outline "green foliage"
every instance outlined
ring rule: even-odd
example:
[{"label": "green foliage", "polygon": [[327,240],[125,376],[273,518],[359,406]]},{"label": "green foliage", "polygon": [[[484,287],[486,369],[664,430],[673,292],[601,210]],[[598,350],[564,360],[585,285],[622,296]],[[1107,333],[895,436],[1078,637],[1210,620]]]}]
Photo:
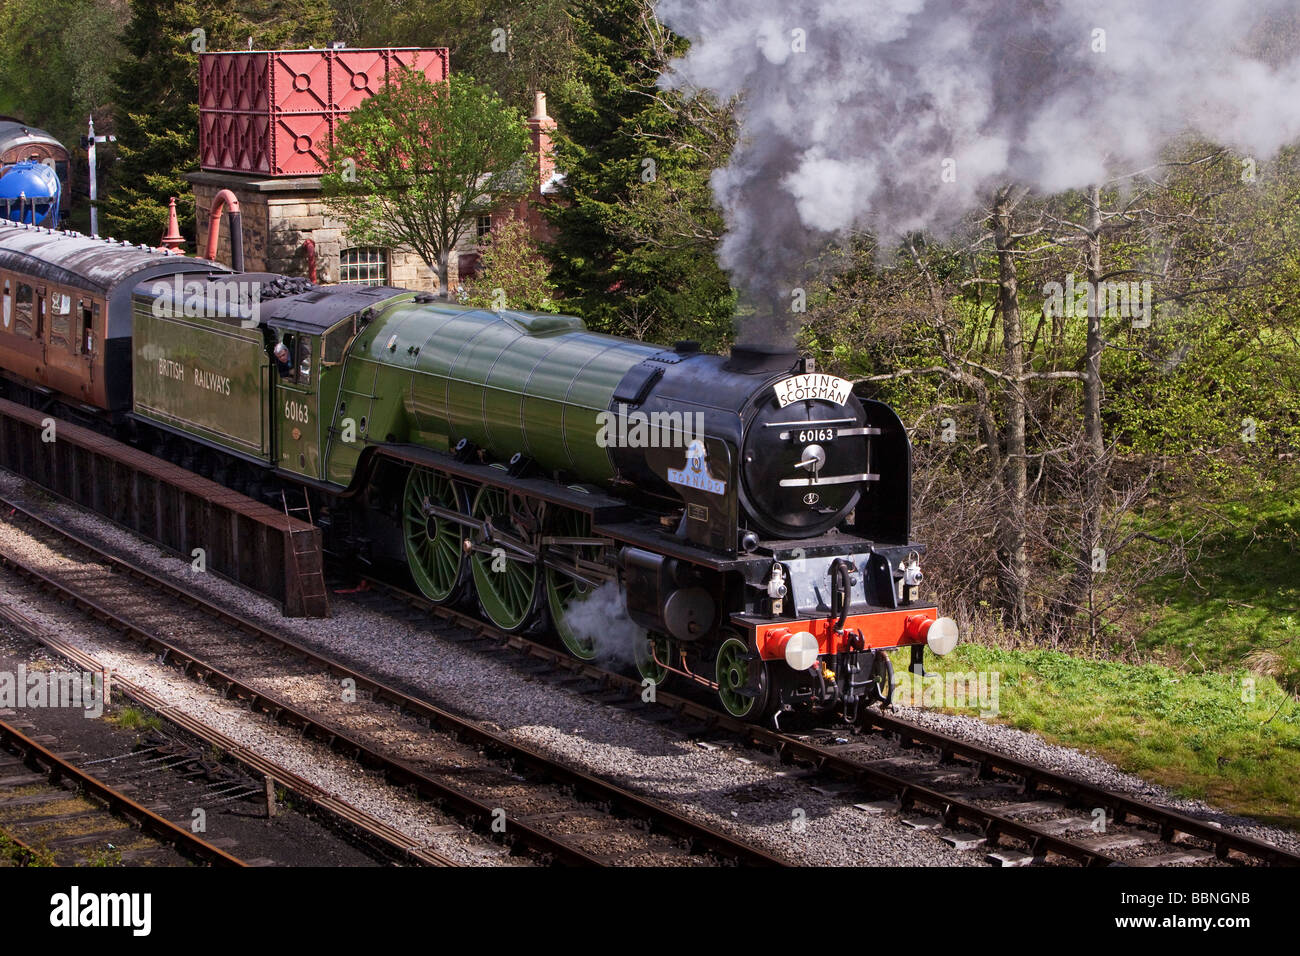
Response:
[{"label": "green foliage", "polygon": [[507,197],[524,195],[531,186],[523,163],[530,137],[522,115],[465,75],[453,74],[446,83],[435,84],[414,71],[404,71],[397,82],[392,82],[353,111],[337,129],[330,170],[321,181],[329,210],[346,224],[348,237],[359,244],[411,248],[439,273],[440,287],[446,289],[449,256],[482,212],[487,212]]},{"label": "green foliage", "polygon": [[114,74],[117,157],[103,203],[107,233],[136,242],[157,243],[167,226],[168,198],[175,195],[183,235],[194,238],[194,213],[191,187],[184,175],[198,165],[198,55],[192,30],[203,29],[207,51],[246,49],[250,38],[256,48],[324,46],[332,32],[330,12],[310,0],[246,0],[232,5],[209,0],[131,0],[131,18],[122,37],[124,54]]},{"label": "green foliage", "polygon": [[56,859],[48,848],[41,846],[31,847],[29,852],[28,848],[22,847],[4,832],[0,830],[0,865],[39,867],[53,867],[57,865]]},{"label": "green foliage", "polygon": [[[928,670],[949,675],[977,672],[998,674],[997,720],[1066,745],[1093,751],[1123,768],[1187,795],[1212,799],[1216,804],[1272,819],[1291,826],[1300,825],[1300,795],[1293,784],[1300,774],[1300,704],[1271,680],[1238,668],[1192,675],[1154,664],[1138,666],[1044,650],[1010,650],[966,643]],[[900,651],[893,660],[900,688],[908,688],[914,678],[906,673],[906,654]],[[965,707],[961,712],[977,714],[979,707]]]},{"label": "green foliage", "polygon": [[88,867],[113,868],[122,866],[122,849],[111,845],[106,845],[93,850],[88,854],[84,865]]},{"label": "green foliage", "polygon": [[574,49],[572,31],[567,14],[571,0],[352,0],[333,0],[341,37],[354,46],[398,46],[447,47],[456,72],[467,73],[495,92],[509,105],[525,108],[532,105],[532,91],[541,90],[556,98],[565,96],[574,78]]},{"label": "green foliage", "polygon": [[135,706],[125,706],[110,719],[124,729],[140,731],[155,731],[161,729],[162,721],[158,716],[147,712]]},{"label": "green foliage", "polygon": [[596,329],[649,339],[696,338],[713,347],[723,345],[730,335],[735,296],[712,255],[723,224],[707,186],[711,171],[725,162],[733,136],[730,114],[702,97],[694,102],[657,88],[658,75],[672,57],[684,51],[685,43],[648,16],[644,0],[575,0],[571,15],[578,46],[577,88],[568,96],[557,100],[557,165],[564,173],[563,201],[547,213],[558,233],[548,252],[555,265],[553,278],[571,306]]},{"label": "green foliage", "polygon": [[1137,642],[1143,652],[1164,657],[1190,671],[1221,670],[1245,667],[1272,678],[1293,695],[1300,696],[1300,576],[1295,572],[1296,556],[1300,551],[1300,484],[1293,480],[1270,490],[1254,489],[1250,496],[1214,503],[1190,502],[1169,507],[1167,520],[1157,527],[1160,534],[1191,533],[1210,523],[1201,533],[1203,542],[1186,576],[1164,578],[1143,589],[1142,598],[1150,620]]},{"label": "green foliage", "polygon": [[93,113],[101,121],[112,97],[111,71],[120,51],[118,37],[126,23],[123,5],[85,0],[9,0],[0,6],[0,111],[47,130],[71,148],[85,132],[87,117]]},{"label": "green foliage", "polygon": [[482,253],[479,272],[464,298],[466,304],[481,308],[558,312],[562,309],[556,299],[556,290],[549,280],[549,264],[532,240],[527,224],[513,215],[494,224],[489,240]]}]

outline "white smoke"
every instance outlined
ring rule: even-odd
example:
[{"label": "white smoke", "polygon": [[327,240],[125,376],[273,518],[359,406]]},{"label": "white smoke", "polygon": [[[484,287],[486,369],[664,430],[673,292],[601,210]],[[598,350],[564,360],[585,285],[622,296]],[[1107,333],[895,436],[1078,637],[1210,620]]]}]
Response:
[{"label": "white smoke", "polygon": [[871,230],[885,246],[911,230],[948,231],[994,187],[1012,181],[1049,193],[1107,180],[1107,170],[1145,168],[1177,136],[1190,131],[1261,161],[1300,136],[1300,55],[1296,46],[1297,0],[727,0],[657,0],[658,16],[692,44],[660,79],[666,87],[708,89],[724,100],[740,95],[740,137],[729,164],[713,174],[712,185],[729,227],[718,256],[737,286],[757,302],[789,300],[805,258],[849,228]]},{"label": "white smoke", "polygon": [[596,652],[596,659],[605,663],[635,664],[634,644],[646,634],[628,615],[624,593],[616,581],[607,581],[584,598],[571,601],[565,610],[564,622],[577,637],[592,644]]}]

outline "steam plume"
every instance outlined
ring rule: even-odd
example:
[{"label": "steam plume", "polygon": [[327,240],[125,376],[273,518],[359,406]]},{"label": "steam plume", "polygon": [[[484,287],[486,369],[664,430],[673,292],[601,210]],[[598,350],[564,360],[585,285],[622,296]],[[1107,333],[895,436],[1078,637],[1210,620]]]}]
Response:
[{"label": "steam plume", "polygon": [[665,87],[709,89],[724,100],[741,94],[740,139],[728,166],[715,172],[711,185],[729,226],[718,257],[740,291],[755,302],[790,301],[790,287],[800,285],[801,263],[835,234],[869,228],[885,246],[911,230],[947,231],[994,186],[1014,181],[1049,193],[1106,180],[1106,169],[1142,169],[1176,136],[1191,131],[1262,161],[1300,136],[1300,53],[1296,50],[1296,0],[768,0],[657,0],[659,17],[693,44],[660,80]]}]

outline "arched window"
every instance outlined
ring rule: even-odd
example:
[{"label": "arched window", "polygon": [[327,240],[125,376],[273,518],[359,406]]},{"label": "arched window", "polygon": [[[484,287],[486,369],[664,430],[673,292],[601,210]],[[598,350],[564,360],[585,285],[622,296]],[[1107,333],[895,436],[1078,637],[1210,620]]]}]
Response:
[{"label": "arched window", "polygon": [[340,257],[340,282],[347,284],[370,285],[384,285],[388,279],[388,251],[378,247],[355,247],[342,250]]}]

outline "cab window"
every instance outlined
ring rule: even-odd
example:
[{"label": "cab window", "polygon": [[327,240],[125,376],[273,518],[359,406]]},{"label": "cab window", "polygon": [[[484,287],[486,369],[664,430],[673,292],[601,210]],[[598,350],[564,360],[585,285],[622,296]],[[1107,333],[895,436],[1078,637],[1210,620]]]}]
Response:
[{"label": "cab window", "polygon": [[327,331],[324,341],[322,365],[327,366],[333,366],[342,362],[348,347],[355,335],[355,316]]},{"label": "cab window", "polygon": [[308,335],[298,335],[297,372],[297,383],[304,385],[310,384],[312,373],[312,338]]},{"label": "cab window", "polygon": [[17,288],[14,328],[15,333],[26,338],[32,338],[33,306],[33,289],[30,284],[19,282]]},{"label": "cab window", "polygon": [[283,335],[280,342],[274,347],[273,354],[274,364],[282,380],[302,385],[310,385],[313,367],[312,340],[309,335],[289,332]]}]

